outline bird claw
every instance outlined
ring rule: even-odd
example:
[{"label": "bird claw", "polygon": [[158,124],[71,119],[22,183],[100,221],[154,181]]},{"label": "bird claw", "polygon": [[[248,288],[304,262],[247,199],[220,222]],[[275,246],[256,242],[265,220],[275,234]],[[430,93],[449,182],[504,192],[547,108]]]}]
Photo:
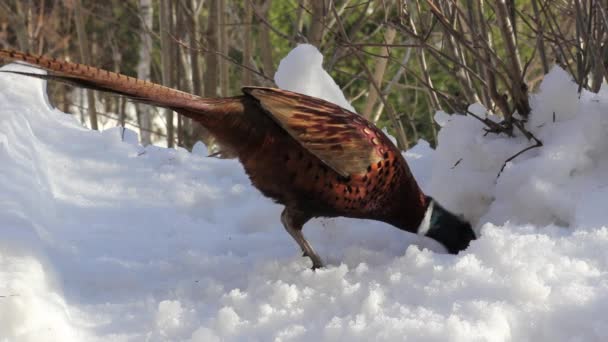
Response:
[{"label": "bird claw", "polygon": [[309,257],[312,262],[312,266],[311,268],[313,271],[317,269],[322,268],[324,267],[323,263],[317,255],[311,256],[305,251],[302,252],[302,257]]},{"label": "bird claw", "polygon": [[324,266],[322,262],[319,257],[315,255],[316,256],[311,257],[306,251],[302,251],[302,257],[309,257],[312,262],[312,266],[311,268],[313,271],[320,268],[323,268]]},{"label": "bird claw", "polygon": [[301,248],[303,257],[309,257],[313,263],[312,268],[313,270],[324,267],[320,257],[316,253],[304,237],[301,232],[302,224],[294,225],[293,218],[287,208],[281,213],[281,220],[285,229],[291,235]]}]

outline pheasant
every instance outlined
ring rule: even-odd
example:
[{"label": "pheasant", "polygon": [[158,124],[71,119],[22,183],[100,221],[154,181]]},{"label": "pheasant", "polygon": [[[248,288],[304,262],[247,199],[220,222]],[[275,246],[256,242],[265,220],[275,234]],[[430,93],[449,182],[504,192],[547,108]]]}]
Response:
[{"label": "pheasant", "polygon": [[465,249],[476,236],[469,223],[459,216],[450,213],[420,189],[400,151],[385,134],[365,118],[324,100],[289,91],[263,87],[243,87],[241,96],[221,98],[203,98],[171,88],[89,66],[11,50],[0,49],[0,58],[25,62],[46,70],[46,75],[15,71],[13,73],[70,83],[79,86],[125,96],[133,100],[171,109],[203,125],[224,146],[228,147],[239,159],[254,186],[264,195],[285,206],[280,222],[297,243],[305,256],[311,258],[313,270],[323,266],[322,260],[302,234],[302,229],[306,222],[315,217],[347,217],[383,221],[405,231],[430,237],[443,245],[449,253],[455,254]]}]

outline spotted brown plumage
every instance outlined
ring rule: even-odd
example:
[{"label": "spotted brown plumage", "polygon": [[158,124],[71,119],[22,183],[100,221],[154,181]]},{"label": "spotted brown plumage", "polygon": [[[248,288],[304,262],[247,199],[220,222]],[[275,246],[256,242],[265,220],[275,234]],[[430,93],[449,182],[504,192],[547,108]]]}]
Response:
[{"label": "spotted brown plumage", "polygon": [[281,220],[286,229],[313,263],[313,268],[322,267],[322,261],[302,234],[302,226],[312,217],[333,217],[342,216],[383,221],[410,232],[424,234],[440,242],[453,254],[464,249],[475,236],[469,224],[461,218],[450,213],[421,191],[401,153],[385,134],[365,118],[324,100],[284,90],[258,87],[244,87],[242,96],[223,98],[203,98],[177,90],[93,67],[15,51],[0,49],[0,58],[27,62],[48,71],[46,75],[15,71],[13,73],[70,83],[80,86],[122,95],[138,101],[171,109],[202,124],[215,136],[220,143],[237,155],[252,182],[264,195],[285,206]]}]

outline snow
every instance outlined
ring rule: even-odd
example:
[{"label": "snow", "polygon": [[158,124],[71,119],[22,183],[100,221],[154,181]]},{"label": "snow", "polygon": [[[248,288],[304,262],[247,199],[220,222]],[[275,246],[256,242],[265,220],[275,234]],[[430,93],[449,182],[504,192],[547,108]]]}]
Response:
[{"label": "snow", "polygon": [[[371,341],[604,341],[608,335],[608,232],[605,205],[608,193],[607,87],[598,94],[578,93],[565,71],[554,68],[531,100],[533,111],[528,127],[545,145],[514,158],[496,178],[505,160],[532,143],[523,137],[484,135],[481,123],[467,116],[437,114],[441,126],[437,151],[422,140],[405,155],[422,187],[447,207],[474,221],[481,237],[457,256],[444,254],[438,244],[377,222],[343,219],[311,221],[304,232],[329,266],[314,273],[279,222],[280,208],[253,188],[238,161],[206,158],[206,148],[199,144],[193,151],[138,145],[135,133],[118,127],[99,132],[84,129],[74,118],[49,107],[42,81],[0,72],[0,340],[13,341],[279,341],[342,340]],[[278,85],[313,94],[336,94],[336,85],[321,68],[321,59],[310,46],[299,46],[283,60],[277,74]],[[485,116],[485,109],[475,104],[470,110]],[[13,64],[2,69],[26,67]]]},{"label": "snow", "polygon": [[281,61],[274,77],[278,87],[287,90],[302,93],[329,101],[351,111],[355,111],[351,104],[347,101],[340,88],[333,79],[323,68],[323,56],[313,45],[307,44],[299,44]]}]

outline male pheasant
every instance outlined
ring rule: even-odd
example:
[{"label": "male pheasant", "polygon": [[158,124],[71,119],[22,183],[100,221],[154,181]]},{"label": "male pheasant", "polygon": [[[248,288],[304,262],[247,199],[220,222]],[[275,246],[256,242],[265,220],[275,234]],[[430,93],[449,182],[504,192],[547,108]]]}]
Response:
[{"label": "male pheasant", "polygon": [[0,50],[0,58],[23,61],[47,70],[47,75],[19,72],[14,73],[71,83],[79,86],[122,95],[137,101],[171,109],[202,124],[225,146],[237,155],[253,185],[266,196],[285,206],[280,218],[285,228],[312,262],[313,268],[323,267],[322,261],[302,234],[303,225],[313,217],[348,217],[383,221],[403,230],[428,236],[443,244],[450,253],[457,253],[466,248],[475,235],[469,223],[446,210],[421,191],[400,151],[381,131],[365,118],[324,100],[284,90],[258,87],[244,87],[242,96],[223,98],[203,98],[156,84],[89,66],[11,50]]}]

